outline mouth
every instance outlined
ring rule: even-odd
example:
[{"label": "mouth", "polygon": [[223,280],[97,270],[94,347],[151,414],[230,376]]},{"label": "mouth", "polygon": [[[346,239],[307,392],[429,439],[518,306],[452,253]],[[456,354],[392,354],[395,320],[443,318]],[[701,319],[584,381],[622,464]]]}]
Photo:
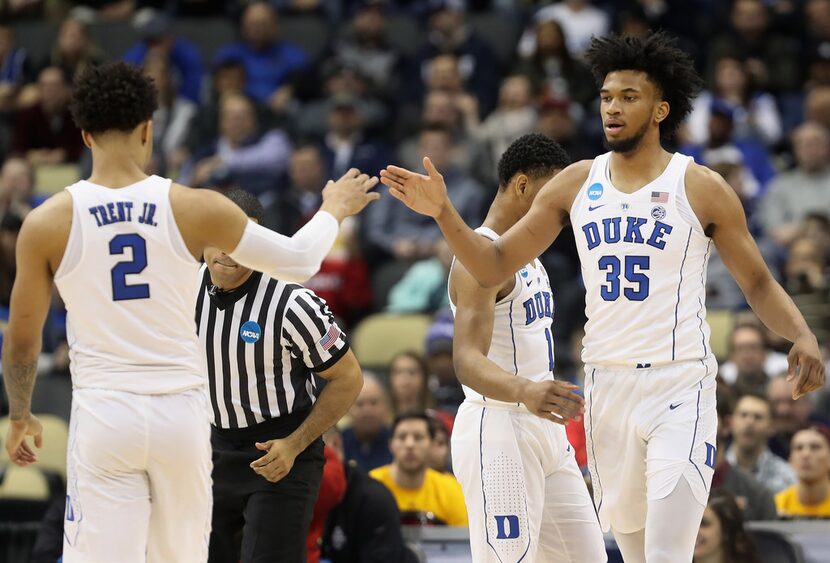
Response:
[{"label": "mouth", "polygon": [[228,262],[223,261],[216,259],[218,260],[214,260],[214,264],[228,268],[237,268],[239,264]]},{"label": "mouth", "polygon": [[604,128],[608,136],[617,136],[624,128],[624,124],[620,122],[614,121],[609,121],[605,123]]}]

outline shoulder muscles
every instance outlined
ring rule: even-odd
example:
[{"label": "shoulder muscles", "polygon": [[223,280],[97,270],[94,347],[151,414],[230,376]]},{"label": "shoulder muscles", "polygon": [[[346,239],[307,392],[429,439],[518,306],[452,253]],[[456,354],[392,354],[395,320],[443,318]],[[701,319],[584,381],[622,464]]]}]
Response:
[{"label": "shoulder muscles", "polygon": [[248,219],[240,208],[227,198],[217,192],[206,189],[194,189],[174,183],[171,187],[170,194],[171,205],[177,225],[192,255],[200,259],[206,246],[215,246],[227,253],[233,251],[237,246],[247,225]]}]

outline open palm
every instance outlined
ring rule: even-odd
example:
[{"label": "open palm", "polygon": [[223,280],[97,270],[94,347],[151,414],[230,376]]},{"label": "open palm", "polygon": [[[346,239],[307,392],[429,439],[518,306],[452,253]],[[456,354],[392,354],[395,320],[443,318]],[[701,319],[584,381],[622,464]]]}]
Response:
[{"label": "open palm", "polygon": [[403,168],[391,165],[380,172],[380,181],[389,188],[390,194],[418,213],[435,218],[439,216],[449,202],[447,194],[447,188],[442,176],[434,166],[429,158],[425,157],[423,162],[428,175],[419,174]]}]

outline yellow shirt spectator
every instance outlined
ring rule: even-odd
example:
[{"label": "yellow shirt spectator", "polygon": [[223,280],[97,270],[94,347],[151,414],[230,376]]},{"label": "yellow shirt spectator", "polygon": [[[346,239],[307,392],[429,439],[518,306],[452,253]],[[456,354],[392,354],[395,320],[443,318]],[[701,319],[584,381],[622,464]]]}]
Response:
[{"label": "yellow shirt spectator", "polygon": [[830,518],[830,493],[824,500],[818,504],[808,505],[803,504],[799,498],[797,485],[794,485],[775,495],[775,502],[777,510],[780,516],[785,517],[826,517]]},{"label": "yellow shirt spectator", "polygon": [[464,499],[461,487],[455,478],[451,475],[441,473],[430,468],[426,469],[422,486],[418,489],[408,489],[398,486],[395,482],[392,475],[392,465],[387,465],[375,469],[370,472],[371,476],[385,485],[392,493],[401,511],[431,512],[437,518],[451,526],[468,526],[468,519]]}]

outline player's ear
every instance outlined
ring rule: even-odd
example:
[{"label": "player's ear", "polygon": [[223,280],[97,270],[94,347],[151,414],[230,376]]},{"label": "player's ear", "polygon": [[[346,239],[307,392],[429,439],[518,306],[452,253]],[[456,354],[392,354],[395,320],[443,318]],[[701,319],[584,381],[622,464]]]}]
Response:
[{"label": "player's ear", "polygon": [[87,131],[82,131],[81,133],[83,142],[85,146],[91,150],[92,148],[93,143],[92,134]]},{"label": "player's ear", "polygon": [[661,100],[657,105],[655,112],[655,118],[658,123],[662,122],[669,115],[670,109],[668,102]]},{"label": "player's ear", "polygon": [[528,183],[528,177],[524,174],[519,174],[515,177],[513,189],[515,190],[517,196],[521,197],[527,194],[529,188]]},{"label": "player's ear", "polygon": [[149,120],[141,124],[141,139],[142,145],[147,144],[151,140],[152,136],[152,120]]}]

